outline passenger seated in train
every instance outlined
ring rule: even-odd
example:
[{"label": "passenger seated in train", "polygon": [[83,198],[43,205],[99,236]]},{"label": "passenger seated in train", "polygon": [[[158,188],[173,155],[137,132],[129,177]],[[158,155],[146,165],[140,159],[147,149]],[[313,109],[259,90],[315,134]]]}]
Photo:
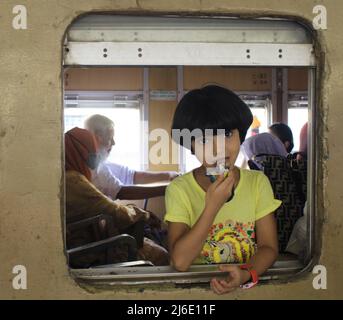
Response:
[{"label": "passenger seated in train", "polygon": [[298,161],[303,160],[307,160],[307,154],[308,136],[308,122],[306,122],[301,129],[300,134],[300,142],[299,151],[296,158]]},{"label": "passenger seated in train", "polygon": [[85,128],[92,132],[94,134],[99,146],[101,160],[97,169],[93,173],[92,180],[94,185],[106,195],[114,199],[144,199],[159,196],[164,196],[166,186],[149,187],[143,186],[130,186],[133,184],[140,184],[164,181],[170,181],[179,175],[175,172],[145,172],[132,170],[127,167],[106,161],[115,143],[114,138],[114,124],[112,120],[102,115],[97,115],[92,116],[85,121]]},{"label": "passenger seated in train", "polygon": [[[292,146],[292,134],[288,126],[281,124],[277,124],[273,127],[280,131],[284,131],[284,143],[277,137],[269,133],[262,133],[246,139],[242,145],[241,150],[247,160],[250,169],[258,170],[262,170],[269,179],[273,189],[275,197],[283,201],[283,204],[275,211],[278,226],[279,248],[279,252],[290,252],[299,255],[300,260],[304,253],[299,253],[297,248],[302,244],[296,240],[299,234],[303,234],[304,224],[306,220],[303,216],[303,210],[306,199],[306,164],[295,160],[294,154],[290,155],[287,151],[290,151]],[[289,149],[285,150],[288,145]]]},{"label": "passenger seated in train", "polygon": [[293,134],[289,126],[283,123],[273,123],[269,128],[269,132],[279,138],[284,145],[289,155],[292,151],[294,146],[293,135]]},{"label": "passenger seated in train", "polygon": [[250,169],[262,170],[263,168],[262,162],[266,154],[267,155],[275,155],[279,156],[286,157],[288,153],[284,145],[279,138],[269,133],[261,133],[248,138],[241,144],[241,151],[244,156],[246,161],[249,165]]},{"label": "passenger seated in train", "polygon": [[299,260],[304,261],[306,252],[307,252],[307,218],[308,214],[307,209],[307,202],[305,202],[305,205],[303,211],[303,216],[300,217],[295,224],[289,240],[287,246],[285,250],[287,252],[292,253],[298,256]]},{"label": "passenger seated in train", "polygon": [[[235,93],[222,87],[212,85],[192,90],[185,95],[178,105],[174,115],[172,130],[189,130],[200,129],[200,134],[193,137],[190,143],[185,143],[185,139],[178,140],[173,133],[174,141],[191,150],[203,165],[173,180],[169,185],[166,192],[166,212],[165,219],[168,223],[169,246],[172,265],[179,271],[188,270],[192,264],[250,264],[251,266],[224,265],[220,265],[220,271],[230,272],[230,276],[225,280],[211,279],[211,288],[218,294],[230,291],[250,281],[253,273],[262,274],[273,264],[278,255],[278,245],[276,224],[273,212],[280,206],[281,202],[275,198],[268,178],[260,171],[245,170],[234,166],[240,147],[252,122],[253,117],[249,108]],[[223,166],[227,168],[214,180],[213,175],[207,176],[208,171]],[[219,131],[223,144],[218,144],[216,137],[219,129],[224,129],[224,133]],[[205,129],[213,129],[212,134],[205,134]],[[248,286],[254,285],[250,282]]]},{"label": "passenger seated in train", "polygon": [[[106,196],[95,187],[92,183],[92,172],[97,168],[100,159],[99,155],[99,151],[96,140],[93,134],[87,130],[78,128],[74,128],[65,133],[65,159],[66,201],[66,220],[67,224],[85,219],[101,214],[107,214],[113,217],[114,224],[116,229],[116,234],[113,235],[124,233],[126,229],[139,221],[143,220],[153,228],[157,227],[161,222],[156,216],[145,211],[133,205],[128,206],[120,205],[115,202]],[[166,250],[149,239],[144,237],[143,247],[138,250],[138,258],[142,260],[148,260],[157,265],[169,265],[169,256]],[[74,247],[81,243],[90,242],[93,240],[86,238],[91,236],[84,231],[73,234],[67,234],[67,247]],[[99,258],[93,255],[81,258],[80,264],[88,265]],[[118,262],[126,261],[125,253],[118,248],[115,253],[118,257]]]},{"label": "passenger seated in train", "polygon": [[[292,253],[298,256],[299,260],[304,261],[306,257],[307,247],[307,216],[308,218],[307,200],[304,205],[303,211],[303,215],[297,220],[294,226],[285,251]],[[301,164],[303,180],[306,184],[306,178],[305,178],[307,171],[306,167],[307,155],[307,148],[308,140],[307,142],[308,128],[308,122],[306,122],[301,129],[300,134],[300,143],[299,152],[296,153],[296,160],[299,166]],[[306,188],[303,192],[304,193],[304,197],[306,200]]]},{"label": "passenger seated in train", "polygon": [[[276,198],[282,200],[283,204],[275,211],[278,227],[279,253],[285,252],[291,237],[292,232],[296,234],[295,228],[299,229],[299,226],[305,221],[302,214],[304,205],[306,200],[306,165],[300,163],[294,159],[293,155],[289,157],[286,147],[279,138],[269,133],[262,133],[249,138],[245,140],[241,147],[241,152],[245,155],[249,168],[255,170],[262,170],[269,179]],[[294,235],[292,241],[293,245],[291,247],[295,247]],[[295,253],[294,249],[291,253]]]}]

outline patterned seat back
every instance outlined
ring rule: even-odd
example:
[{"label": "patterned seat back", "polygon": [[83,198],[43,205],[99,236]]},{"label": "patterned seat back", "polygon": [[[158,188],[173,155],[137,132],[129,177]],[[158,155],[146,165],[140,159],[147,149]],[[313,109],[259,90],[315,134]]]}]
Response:
[{"label": "patterned seat back", "polygon": [[276,198],[282,201],[282,205],[275,211],[277,221],[279,248],[279,253],[284,252],[296,221],[303,215],[303,209],[306,199],[306,191],[307,187],[306,178],[306,173],[307,169],[306,162],[300,162],[280,156],[270,155],[264,155],[262,163],[264,172],[269,179]]}]

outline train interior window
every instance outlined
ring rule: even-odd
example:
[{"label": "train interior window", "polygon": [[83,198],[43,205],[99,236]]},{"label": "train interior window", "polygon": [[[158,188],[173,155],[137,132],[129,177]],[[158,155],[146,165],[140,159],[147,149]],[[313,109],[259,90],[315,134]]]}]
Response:
[{"label": "train interior window", "polygon": [[[315,108],[314,97],[316,62],[313,51],[313,41],[309,31],[297,22],[280,19],[249,19],[178,17],[145,17],[102,15],[89,15],[78,19],[68,30],[64,45],[64,128],[66,132],[75,127],[84,128],[86,119],[96,114],[103,116],[114,123],[115,144],[111,143],[107,160],[131,172],[188,172],[199,166],[199,162],[188,150],[177,145],[170,138],[172,120],[177,103],[188,91],[209,84],[216,84],[233,90],[249,107],[253,115],[253,121],[247,133],[248,138],[267,132],[276,135],[269,127],[276,123],[285,123],[293,132],[293,149],[279,136],[287,151],[287,156],[279,157],[284,166],[272,165],[265,172],[269,179],[276,198],[282,199],[283,203],[276,213],[278,226],[279,246],[279,258],[261,278],[263,282],[273,279],[290,279],[307,268],[313,256],[315,209],[313,200],[316,192],[314,164],[316,160],[314,132]],[[215,265],[192,265],[188,272],[179,272],[168,265],[158,265],[139,256],[137,252],[143,231],[133,228],[128,238],[123,238],[117,242],[118,230],[109,216],[96,206],[84,215],[68,203],[65,210],[71,210],[73,219],[69,220],[66,212],[66,250],[71,273],[80,281],[102,286],[155,284],[194,285],[207,285],[213,276],[221,276]],[[114,203],[125,203],[132,202],[144,209],[152,211],[162,219],[165,213],[164,197],[136,200],[121,198],[124,202],[119,201],[113,196]],[[166,162],[159,162],[161,151],[154,159],[151,155],[157,144],[161,144],[169,151]],[[251,169],[244,153],[240,152],[236,164]],[[169,139],[157,138],[153,136],[156,129],[164,131]],[[75,234],[85,236],[88,240],[78,238],[70,246],[69,239]],[[294,177],[294,173],[280,167],[296,171],[297,179],[287,183],[287,177]],[[301,249],[294,233],[303,234]],[[119,262],[113,258],[117,254],[124,254],[125,259]],[[141,184],[133,179],[120,185]],[[68,192],[73,188],[66,184],[67,200]],[[301,139],[306,139],[307,150]],[[151,186],[160,185],[154,181]]]},{"label": "train interior window", "polygon": [[[100,92],[96,91],[94,92],[85,90],[79,91],[73,89],[65,92],[65,110],[64,114],[65,120],[64,126],[65,132],[75,127],[83,128],[85,120],[94,114],[101,114],[112,119],[116,119],[115,133],[116,137],[116,142],[115,146],[109,155],[108,160],[122,165],[126,165],[135,170],[142,170],[143,159],[140,158],[143,153],[141,149],[143,136],[141,125],[142,107],[141,96],[136,94],[127,95],[125,92],[121,93],[106,91]],[[69,70],[65,72],[66,80],[70,77],[77,77],[77,72]],[[68,87],[68,79],[65,86]],[[131,134],[127,135],[128,130]]]}]

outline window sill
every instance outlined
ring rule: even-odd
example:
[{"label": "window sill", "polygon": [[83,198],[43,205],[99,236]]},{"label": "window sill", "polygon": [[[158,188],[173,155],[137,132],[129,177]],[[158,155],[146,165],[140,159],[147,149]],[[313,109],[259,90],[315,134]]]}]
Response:
[{"label": "window sill", "polygon": [[[208,284],[213,277],[225,277],[225,273],[219,271],[217,265],[194,265],[186,272],[179,272],[169,266],[151,266],[119,267],[115,265],[110,265],[105,267],[84,269],[70,269],[71,274],[77,281],[94,287],[111,288],[119,286],[130,287],[141,286],[161,285],[185,286],[193,285],[195,286]],[[261,283],[270,280],[275,280],[288,279],[293,277],[304,269],[304,265],[293,257],[281,256],[270,269],[267,270],[260,278]],[[161,286],[158,289],[163,289]]]}]

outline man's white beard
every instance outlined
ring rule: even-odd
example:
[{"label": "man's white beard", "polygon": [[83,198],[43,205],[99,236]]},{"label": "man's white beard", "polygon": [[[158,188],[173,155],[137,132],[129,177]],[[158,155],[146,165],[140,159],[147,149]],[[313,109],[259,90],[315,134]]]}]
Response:
[{"label": "man's white beard", "polygon": [[100,158],[100,164],[104,163],[108,158],[109,156],[109,154],[105,148],[100,148],[99,152]]}]

